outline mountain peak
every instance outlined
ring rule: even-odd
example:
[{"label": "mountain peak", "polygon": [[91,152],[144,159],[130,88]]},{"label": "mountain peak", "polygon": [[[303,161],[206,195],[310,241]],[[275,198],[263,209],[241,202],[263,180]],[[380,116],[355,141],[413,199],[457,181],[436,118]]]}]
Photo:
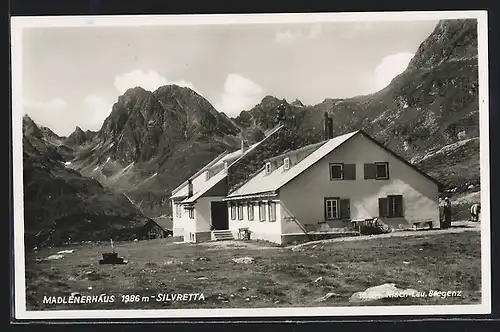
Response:
[{"label": "mountain peak", "polygon": [[274,96],[270,95],[267,95],[262,99],[261,104],[265,104],[273,102],[281,102],[284,100],[281,100]]},{"label": "mountain peak", "polygon": [[295,99],[290,105],[298,107],[304,107],[304,105],[299,99]]},{"label": "mountain peak", "polygon": [[158,87],[154,92],[154,93],[159,92],[170,90],[174,90],[190,92],[195,92],[194,90],[189,87],[175,84],[168,84]]},{"label": "mountain peak", "polygon": [[425,41],[421,43],[415,55],[408,65],[408,69],[430,68],[434,67],[447,60],[463,60],[477,58],[477,19],[452,19],[450,20],[440,20],[435,29]]},{"label": "mountain peak", "polygon": [[26,114],[23,117],[23,123],[22,121],[24,135],[31,137],[42,138],[43,134],[42,132],[36,123]]},{"label": "mountain peak", "polygon": [[140,86],[136,86],[128,89],[122,94],[125,95],[134,95],[146,93],[151,93],[151,92]]}]

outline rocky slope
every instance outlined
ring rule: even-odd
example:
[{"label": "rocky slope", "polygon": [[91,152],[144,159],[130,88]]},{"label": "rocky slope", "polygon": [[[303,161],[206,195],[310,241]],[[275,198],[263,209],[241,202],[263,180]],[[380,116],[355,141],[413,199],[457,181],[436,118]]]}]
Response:
[{"label": "rocky slope", "polygon": [[63,139],[65,144],[73,147],[77,147],[82,146],[88,143],[96,136],[96,132],[89,130],[84,131],[79,127],[77,126],[74,132],[70,134],[67,138]]},{"label": "rocky slope", "polygon": [[63,155],[54,146],[53,135],[49,132],[38,127],[29,117],[25,116],[23,120],[23,163],[25,240],[27,248],[43,245],[58,245],[68,241],[107,240],[111,237],[115,239],[124,239],[136,236],[140,233],[140,227],[144,225],[147,220],[134,205],[129,202],[125,196],[105,188],[95,180],[84,177],[79,173],[68,168]]},{"label": "rocky slope", "polygon": [[169,198],[171,190],[182,181],[226,149],[239,147],[239,129],[224,115],[216,111],[207,100],[190,89],[173,85],[161,87],[152,93],[140,87],[130,89],[123,94],[114,105],[111,113],[95,136],[86,147],[76,154],[76,158],[71,161],[71,167],[87,177],[94,178],[104,185],[122,191],[146,214],[153,217],[170,213]]}]

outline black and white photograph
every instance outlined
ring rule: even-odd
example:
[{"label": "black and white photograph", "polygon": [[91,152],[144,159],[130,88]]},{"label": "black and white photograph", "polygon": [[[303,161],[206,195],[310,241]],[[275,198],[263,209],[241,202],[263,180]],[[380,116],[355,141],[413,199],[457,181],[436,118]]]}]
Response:
[{"label": "black and white photograph", "polygon": [[488,31],[486,11],[340,13],[11,17],[15,296],[15,319],[264,317],[482,314],[491,313],[488,96]]}]

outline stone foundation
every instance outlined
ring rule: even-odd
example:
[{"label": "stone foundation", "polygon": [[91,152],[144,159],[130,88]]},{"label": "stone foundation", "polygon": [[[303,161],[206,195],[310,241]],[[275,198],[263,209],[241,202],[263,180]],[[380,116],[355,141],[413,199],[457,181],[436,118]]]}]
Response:
[{"label": "stone foundation", "polygon": [[294,244],[304,243],[304,242],[320,240],[338,238],[343,237],[347,237],[358,236],[360,233],[354,232],[335,232],[329,233],[323,232],[319,233],[310,233],[306,234],[302,233],[286,234],[281,234],[281,241],[283,245]]},{"label": "stone foundation", "polygon": [[211,231],[208,231],[204,232],[199,232],[195,233],[195,242],[201,242],[210,241],[211,239]]}]

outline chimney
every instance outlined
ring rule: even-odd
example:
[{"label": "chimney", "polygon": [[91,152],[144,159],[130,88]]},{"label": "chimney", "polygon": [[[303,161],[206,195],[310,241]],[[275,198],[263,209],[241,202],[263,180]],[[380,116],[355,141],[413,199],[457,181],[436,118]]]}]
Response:
[{"label": "chimney", "polygon": [[331,140],[334,136],[333,131],[333,118],[329,117],[328,126],[329,132],[328,130],[329,136],[329,137]]},{"label": "chimney", "polygon": [[285,116],[285,112],[287,107],[286,106],[284,103],[282,103],[278,106],[277,119],[278,125],[284,124]]},{"label": "chimney", "polygon": [[245,146],[244,139],[241,139],[241,152],[243,153],[245,150]]},{"label": "chimney", "polygon": [[191,197],[193,194],[193,187],[192,180],[190,179],[188,179],[188,197]]},{"label": "chimney", "polygon": [[333,137],[333,119],[329,117],[328,112],[325,112],[324,115],[324,139],[327,140],[332,139]]}]

